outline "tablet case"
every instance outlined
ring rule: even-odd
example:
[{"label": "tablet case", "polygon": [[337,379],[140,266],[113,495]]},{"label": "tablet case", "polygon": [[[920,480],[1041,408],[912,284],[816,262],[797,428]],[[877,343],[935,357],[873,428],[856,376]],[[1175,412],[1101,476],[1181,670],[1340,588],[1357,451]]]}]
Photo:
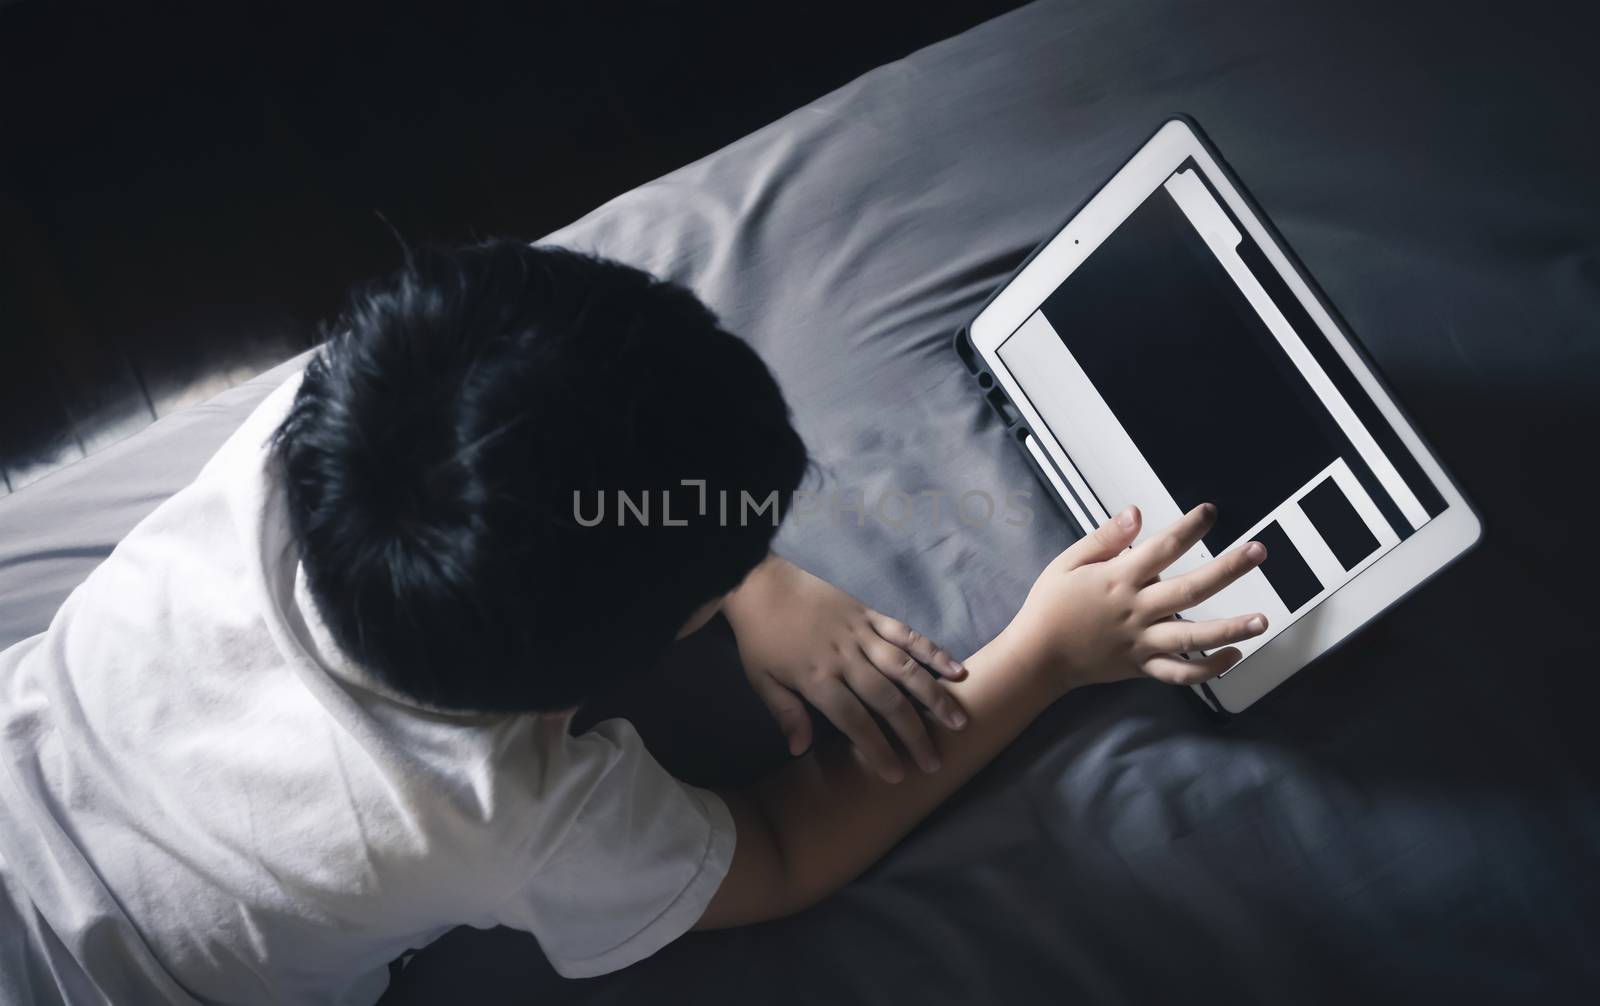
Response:
[{"label": "tablet case", "polygon": [[[1309,273],[1304,264],[1196,120],[1187,114],[1177,113],[1160,122],[1107,177],[1103,183],[1077,204],[996,288],[972,316],[976,319],[1040,252],[1133,159],[1168,122],[1176,120],[1187,125],[1325,311],[1353,347],[1405,419],[1427,444],[1430,440],[1394,394],[1392,387],[1374,358]],[[1025,445],[1026,438],[1035,435],[992,372],[971,344],[969,319],[953,336],[955,352],[1005,429],[1007,437],[1017,448],[1068,522],[1081,535],[1088,532],[1059,500],[1049,475]],[[1201,684],[1202,703],[1211,714],[1226,720],[1233,715],[1223,709],[1206,684]],[[1451,481],[1465,506],[1472,506],[1452,473],[1444,469],[1445,477]],[[1434,459],[1444,468],[1443,462],[1434,451]]]},{"label": "tablet case", "polygon": [[982,392],[985,400],[1000,420],[1008,437],[1017,447],[1062,514],[1080,536],[1089,532],[1060,501],[1049,474],[1026,447],[1026,440],[1033,432],[1004,389],[972,347],[967,326],[963,326],[956,334],[955,341],[956,352]]}]

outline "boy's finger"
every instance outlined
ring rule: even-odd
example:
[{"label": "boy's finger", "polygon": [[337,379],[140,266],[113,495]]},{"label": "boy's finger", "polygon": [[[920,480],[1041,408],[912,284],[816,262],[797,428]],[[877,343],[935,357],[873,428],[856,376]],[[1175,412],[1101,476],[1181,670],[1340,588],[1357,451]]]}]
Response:
[{"label": "boy's finger", "polygon": [[1172,620],[1160,622],[1145,629],[1140,638],[1141,647],[1152,655],[1182,653],[1196,653],[1243,641],[1258,635],[1268,627],[1264,614],[1250,614],[1232,618],[1198,622]]},{"label": "boy's finger", "polygon": [[1146,587],[1141,591],[1140,602],[1149,613],[1157,617],[1164,617],[1190,609],[1208,599],[1266,560],[1266,548],[1258,542],[1252,541],[1184,575]]},{"label": "boy's finger", "polygon": [[942,676],[954,680],[960,680],[966,676],[966,668],[935,643],[903,622],[873,611],[869,621],[874,633]]},{"label": "boy's finger", "polygon": [[1130,564],[1134,579],[1141,582],[1159,574],[1194,546],[1215,522],[1217,510],[1213,504],[1206,503],[1194,508],[1166,529],[1133,548],[1123,561]]},{"label": "boy's finger", "polygon": [[1235,648],[1229,647],[1202,658],[1187,660],[1174,656],[1166,655],[1155,656],[1144,662],[1143,670],[1149,676],[1171,684],[1190,685],[1213,679],[1229,668],[1241,658],[1241,652]]},{"label": "boy's finger", "polygon": [[887,722],[919,768],[928,773],[937,772],[941,764],[935,744],[919,711],[899,688],[863,656],[848,664],[845,673],[846,683],[865,704]]},{"label": "boy's finger", "polygon": [[862,652],[879,672],[909,693],[947,727],[954,730],[962,729],[966,723],[966,716],[959,704],[945,687],[917,661],[900,649],[883,639],[865,641],[861,647]]},{"label": "boy's finger", "polygon": [[751,675],[752,686],[767,707],[786,737],[791,755],[799,756],[810,748],[812,741],[812,725],[810,715],[801,699],[786,687],[765,673],[756,673]]},{"label": "boy's finger", "polygon": [[1130,545],[1137,535],[1142,522],[1142,514],[1136,506],[1129,506],[1067,548],[1058,559],[1070,570],[1081,566],[1114,558]]},{"label": "boy's finger", "polygon": [[841,681],[830,678],[825,684],[817,688],[809,698],[847,738],[861,755],[867,765],[888,783],[900,783],[904,777],[904,770],[899,758],[856,694]]}]

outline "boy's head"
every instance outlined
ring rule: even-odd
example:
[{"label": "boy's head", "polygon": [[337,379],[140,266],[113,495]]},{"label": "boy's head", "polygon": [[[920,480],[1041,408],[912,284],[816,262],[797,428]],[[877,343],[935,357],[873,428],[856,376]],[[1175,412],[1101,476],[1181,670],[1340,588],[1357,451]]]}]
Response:
[{"label": "boy's head", "polygon": [[[357,293],[325,348],[314,357],[275,443],[293,530],[318,610],[343,650],[389,686],[436,707],[477,711],[557,710],[571,707],[617,678],[652,665],[681,630],[732,589],[766,555],[778,518],[804,473],[807,455],[772,375],[750,347],[721,329],[714,315],[688,290],[624,265],[553,248],[499,240],[451,251],[422,250],[394,277]],[[779,509],[755,511],[774,492]]]}]

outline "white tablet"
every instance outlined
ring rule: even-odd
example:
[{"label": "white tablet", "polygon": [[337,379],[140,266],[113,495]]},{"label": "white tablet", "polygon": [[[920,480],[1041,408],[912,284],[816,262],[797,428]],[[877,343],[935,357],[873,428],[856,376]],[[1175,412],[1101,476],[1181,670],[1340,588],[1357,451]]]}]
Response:
[{"label": "white tablet", "polygon": [[1270,619],[1269,632],[1241,646],[1246,658],[1199,692],[1218,711],[1239,712],[1364,625],[1470,548],[1480,536],[1480,520],[1386,389],[1358,345],[1193,122],[1171,119],[994,295],[967,329],[969,362],[1001,411],[1063,505],[1083,528],[1093,527],[1132,502],[1143,508],[1145,535],[1161,529],[1202,501],[1218,504],[1217,525],[1168,575],[1178,575],[1248,539],[1267,545],[1267,562],[1185,616],[1198,620],[1260,610]]}]

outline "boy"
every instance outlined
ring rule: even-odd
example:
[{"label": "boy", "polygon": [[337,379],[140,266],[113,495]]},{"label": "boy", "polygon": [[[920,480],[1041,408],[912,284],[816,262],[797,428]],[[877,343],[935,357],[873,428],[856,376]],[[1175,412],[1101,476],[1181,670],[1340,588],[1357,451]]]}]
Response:
[{"label": "boy", "polygon": [[[69,597],[47,631],[0,654],[0,1000],[8,1002],[374,1002],[386,985],[388,961],[460,924],[528,929],[561,974],[588,977],[629,965],[693,928],[741,925],[798,911],[853,879],[1070,687],[1141,674],[1183,683],[1220,673],[1238,654],[1224,647],[1265,629],[1260,615],[1198,625],[1170,619],[1262,561],[1254,542],[1172,582],[1158,576],[1210,526],[1206,507],[1132,549],[1140,518],[1130,509],[1065,552],[1042,574],[1012,624],[962,666],[919,635],[768,552],[779,514],[804,473],[805,454],[771,374],[688,292],[632,269],[559,250],[496,241],[452,253],[420,252],[397,277],[356,297],[329,345],[260,407],[188,487],[161,506]],[[665,649],[721,611],[733,626],[748,673],[800,754],[811,745],[802,695],[842,728],[852,747],[819,746],[748,792],[708,793],[671,779],[622,720],[571,737],[570,711],[609,683],[650,670]],[[657,519],[593,519],[594,500],[621,492]],[[909,772],[868,711],[881,716],[917,767]],[[778,500],[766,513],[702,504]]]}]

